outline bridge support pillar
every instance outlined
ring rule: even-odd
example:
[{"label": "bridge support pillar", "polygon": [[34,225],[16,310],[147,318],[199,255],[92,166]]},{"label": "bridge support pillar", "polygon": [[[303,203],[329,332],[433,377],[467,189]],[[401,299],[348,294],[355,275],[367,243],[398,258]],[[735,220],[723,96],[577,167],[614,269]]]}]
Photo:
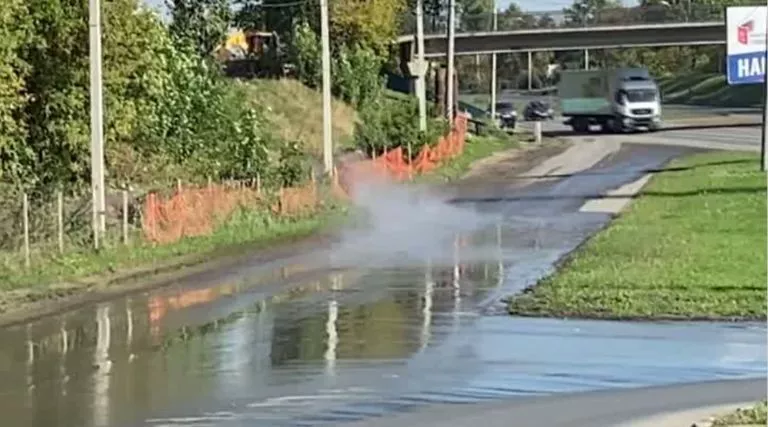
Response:
[{"label": "bridge support pillar", "polygon": [[532,52],[528,50],[527,55],[527,65],[528,69],[527,74],[527,87],[528,91],[532,91],[532,79],[533,71],[532,56]]},{"label": "bridge support pillar", "polygon": [[[399,66],[400,70],[404,76],[408,77],[410,75],[409,64],[414,60],[414,55],[413,42],[406,43],[401,43],[399,46]],[[413,94],[415,89],[414,84],[415,83],[412,79],[408,79],[410,80],[408,88],[408,93]]]},{"label": "bridge support pillar", "polygon": [[590,59],[589,56],[589,49],[584,49],[584,68],[585,70],[589,70]]}]

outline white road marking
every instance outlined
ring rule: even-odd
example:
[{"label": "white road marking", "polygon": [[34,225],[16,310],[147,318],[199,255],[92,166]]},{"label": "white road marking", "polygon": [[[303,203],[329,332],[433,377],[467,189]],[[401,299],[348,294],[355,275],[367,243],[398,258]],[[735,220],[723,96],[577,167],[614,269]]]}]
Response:
[{"label": "white road marking", "polygon": [[580,212],[607,213],[615,214],[621,212],[639,192],[651,178],[652,174],[647,174],[634,181],[624,185],[614,190],[607,192],[605,196],[589,200],[580,208]]}]

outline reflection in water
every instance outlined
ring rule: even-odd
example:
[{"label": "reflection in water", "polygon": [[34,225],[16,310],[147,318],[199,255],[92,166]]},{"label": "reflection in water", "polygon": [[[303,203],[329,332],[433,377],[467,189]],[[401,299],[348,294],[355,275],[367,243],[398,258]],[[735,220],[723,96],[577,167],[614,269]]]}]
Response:
[{"label": "reflection in water", "polygon": [[131,306],[131,299],[126,297],[126,320],[127,324],[126,337],[126,344],[129,348],[132,342],[133,334],[133,314]]},{"label": "reflection in water", "polygon": [[497,266],[498,270],[497,277],[498,275],[497,287],[499,290],[503,287],[504,281],[503,251],[502,230],[502,224],[498,223],[496,228],[496,232],[497,238],[496,237],[497,249]]},{"label": "reflection in water", "polygon": [[420,339],[420,352],[424,351],[428,345],[431,333],[430,334],[430,329],[432,317],[433,293],[434,289],[434,283],[432,275],[432,263],[430,259],[428,259],[424,279],[425,287],[423,299],[422,317],[423,317]]},{"label": "reflection in water", "polygon": [[110,338],[111,329],[108,304],[97,308],[97,340],[94,361],[95,370],[94,375],[93,407],[94,412],[93,426],[105,426],[109,425],[109,396],[110,372],[112,363],[109,358]]},{"label": "reflection in water", "polygon": [[[693,327],[652,326],[657,340],[625,338],[638,347],[677,355],[682,351],[679,337],[699,339],[708,345],[697,347],[703,356],[685,358],[693,366],[675,370],[649,358],[654,352],[646,350],[644,360],[615,348],[612,358],[590,349],[608,347],[604,336],[576,335],[567,322],[540,325],[533,321],[502,317],[462,316],[462,311],[483,300],[502,285],[505,268],[502,247],[502,228],[497,226],[495,240],[491,229],[485,239],[496,244],[497,260],[490,247],[488,263],[471,264],[461,260],[471,251],[457,235],[449,265],[435,265],[429,258],[422,268],[345,272],[326,276],[310,275],[276,296],[239,283],[217,283],[203,289],[175,287],[43,320],[23,327],[0,330],[0,409],[6,425],[82,427],[113,425],[219,425],[232,418],[235,425],[274,425],[277,419],[305,419],[336,411],[341,402],[365,402],[367,411],[382,412],[409,405],[405,400],[446,399],[460,395],[469,400],[492,395],[512,395],[520,390],[561,390],[579,384],[611,384],[600,376],[607,366],[634,362],[635,369],[613,369],[611,376],[624,376],[625,383],[642,374],[640,382],[674,377],[678,371],[690,376],[743,374],[764,361],[754,348],[764,349],[764,328],[752,332],[706,329],[695,336]],[[553,336],[557,344],[568,340],[568,352],[550,344]],[[724,349],[738,349],[737,356],[723,356]]]},{"label": "reflection in water", "polygon": [[338,317],[338,304],[336,300],[331,300],[328,304],[328,319],[326,323],[327,345],[327,349],[324,355],[324,359],[326,360],[326,375],[333,377],[335,373],[334,371],[336,358],[336,351],[339,339],[336,324]]}]

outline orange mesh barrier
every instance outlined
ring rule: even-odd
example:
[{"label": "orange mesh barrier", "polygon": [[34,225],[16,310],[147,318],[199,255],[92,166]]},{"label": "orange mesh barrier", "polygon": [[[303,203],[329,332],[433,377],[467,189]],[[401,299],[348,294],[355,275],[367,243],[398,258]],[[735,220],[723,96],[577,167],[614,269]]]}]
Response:
[{"label": "orange mesh barrier", "polygon": [[380,157],[347,165],[338,171],[338,186],[349,195],[354,191],[354,184],[372,180],[388,179],[399,181],[409,179],[414,176],[432,171],[441,163],[461,154],[464,148],[467,126],[467,117],[461,113],[456,118],[449,134],[444,136],[433,146],[424,146],[412,162],[407,162],[404,157],[403,148],[398,147],[390,151],[385,151]]},{"label": "orange mesh barrier", "polygon": [[[281,189],[276,204],[268,205],[258,189],[239,184],[234,186],[211,185],[203,188],[179,188],[171,195],[166,197],[156,193],[150,193],[145,200],[142,218],[142,227],[145,239],[155,243],[168,243],[177,241],[183,238],[211,234],[220,223],[227,220],[239,207],[269,209],[275,214],[285,216],[305,215],[314,211],[320,202],[316,184],[312,182],[305,186]],[[402,146],[386,152],[374,159],[354,162],[346,165],[336,172],[332,192],[336,197],[348,197],[354,190],[355,184],[372,180],[389,180],[402,181],[433,170],[441,163],[461,154],[464,148],[467,125],[467,116],[458,115],[450,132],[439,140],[434,146],[424,146],[412,162],[406,161]]]},{"label": "orange mesh barrier", "polygon": [[168,243],[177,241],[183,238],[210,234],[222,222],[227,220],[239,207],[270,209],[277,214],[291,216],[309,213],[315,209],[319,201],[315,184],[311,183],[305,187],[281,189],[277,202],[269,207],[257,189],[240,185],[234,186],[213,185],[202,188],[178,188],[169,198],[153,192],[148,195],[144,203],[142,227],[144,236],[148,241],[155,243]]}]

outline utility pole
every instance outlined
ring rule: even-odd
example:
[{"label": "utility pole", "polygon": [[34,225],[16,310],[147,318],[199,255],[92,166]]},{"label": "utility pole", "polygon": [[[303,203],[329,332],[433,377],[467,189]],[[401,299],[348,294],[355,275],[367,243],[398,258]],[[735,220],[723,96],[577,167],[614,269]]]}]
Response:
[{"label": "utility pole", "polygon": [[[495,122],[496,113],[497,91],[497,54],[494,52],[491,57],[491,103],[490,107],[491,113],[491,120]],[[493,19],[493,30],[494,32],[498,30],[498,10],[494,0]]]},{"label": "utility pole", "polygon": [[454,115],[454,58],[455,36],[455,4],[456,0],[449,0],[448,33],[447,71],[446,94],[447,105],[446,108],[446,116],[452,123]]},{"label": "utility pole", "polygon": [[425,78],[427,65],[424,58],[425,52],[424,44],[423,9],[423,0],[417,0],[416,7],[417,35],[416,45],[417,47],[417,58],[415,63],[409,65],[411,69],[411,74],[417,77],[416,82],[416,89],[419,106],[419,128],[422,132],[426,131],[427,126],[426,97],[426,83]]},{"label": "utility pole", "polygon": [[331,78],[329,28],[328,5],[328,0],[320,0],[321,12],[321,29],[322,51],[322,82],[323,112],[323,152],[324,170],[325,174],[329,176],[333,174],[333,156],[332,133],[332,117],[331,94]]},{"label": "utility pole", "polygon": [[105,232],[105,184],[104,161],[103,120],[102,56],[101,35],[101,21],[100,0],[89,0],[89,49],[90,71],[90,99],[91,161],[91,177],[94,238],[99,241],[99,236]]}]

